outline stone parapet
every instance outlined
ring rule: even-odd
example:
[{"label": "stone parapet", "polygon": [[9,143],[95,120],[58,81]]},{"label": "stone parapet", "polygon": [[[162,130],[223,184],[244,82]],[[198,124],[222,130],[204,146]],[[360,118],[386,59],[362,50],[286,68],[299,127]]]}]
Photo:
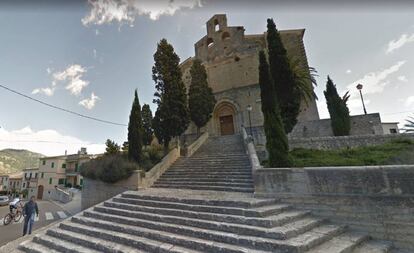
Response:
[{"label": "stone parapet", "polygon": [[313,214],[329,219],[334,222],[345,224],[356,230],[368,232],[375,238],[393,241],[397,247],[414,250],[414,205],[414,165],[400,165],[396,166],[370,166],[299,168],[264,168],[256,170],[254,174],[255,190],[255,197],[279,198],[284,202],[292,204],[298,208],[311,210]]}]

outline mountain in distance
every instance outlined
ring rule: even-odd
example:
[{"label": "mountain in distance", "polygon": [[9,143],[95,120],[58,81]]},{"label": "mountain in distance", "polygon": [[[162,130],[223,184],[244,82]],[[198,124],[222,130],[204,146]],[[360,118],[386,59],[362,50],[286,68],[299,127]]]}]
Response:
[{"label": "mountain in distance", "polygon": [[44,155],[26,150],[12,149],[4,149],[0,151],[0,174],[7,174],[12,173],[19,172],[26,168],[31,168],[39,166],[39,158],[44,157]]}]

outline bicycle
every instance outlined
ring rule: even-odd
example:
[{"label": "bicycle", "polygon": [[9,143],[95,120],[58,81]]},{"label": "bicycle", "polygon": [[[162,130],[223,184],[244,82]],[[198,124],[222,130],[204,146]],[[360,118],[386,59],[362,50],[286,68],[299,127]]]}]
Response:
[{"label": "bicycle", "polygon": [[16,213],[10,212],[4,217],[3,224],[5,225],[9,225],[12,221],[17,222],[19,222],[22,216],[22,207],[23,209],[21,202],[20,204],[16,209]]}]

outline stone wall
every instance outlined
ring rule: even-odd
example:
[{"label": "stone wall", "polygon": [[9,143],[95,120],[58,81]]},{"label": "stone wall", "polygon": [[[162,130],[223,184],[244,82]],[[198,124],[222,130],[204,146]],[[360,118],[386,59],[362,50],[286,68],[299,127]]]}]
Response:
[{"label": "stone wall", "polygon": [[302,168],[265,168],[257,169],[254,174],[255,188],[255,196],[260,197],[280,198],[282,202],[293,204],[298,208],[312,210],[315,215],[330,219],[331,221],[349,225],[352,229],[367,232],[375,238],[393,241],[399,247],[414,250],[414,199],[414,165],[401,165],[397,166],[338,167]]},{"label": "stone wall", "polygon": [[140,179],[140,175],[141,171],[138,170],[133,172],[133,173],[128,179],[122,180],[113,184],[106,183],[98,180],[94,180],[86,178],[84,178],[82,194],[81,205],[83,210],[109,199],[116,195],[128,190],[138,190],[139,181]]},{"label": "stone wall", "polygon": [[404,133],[402,134],[373,135],[346,136],[328,137],[297,138],[290,138],[289,141],[290,149],[296,148],[319,149],[336,149],[358,147],[362,146],[379,145],[393,140],[404,139],[409,139],[414,141],[414,133]]},{"label": "stone wall", "polygon": [[[320,119],[322,120],[304,121],[299,121],[296,125],[293,130],[289,135],[295,138],[320,137],[325,136],[334,136],[331,127],[331,119]],[[373,134],[378,135],[383,134],[383,130],[379,113],[374,113],[370,114],[362,115],[357,115],[351,116],[351,128],[350,135],[366,135]]]}]

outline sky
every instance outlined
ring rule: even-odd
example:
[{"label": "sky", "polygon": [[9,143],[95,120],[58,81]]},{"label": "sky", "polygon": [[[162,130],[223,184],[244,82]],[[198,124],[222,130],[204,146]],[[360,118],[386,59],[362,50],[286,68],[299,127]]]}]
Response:
[{"label": "sky", "polygon": [[164,37],[172,44],[182,61],[194,55],[194,43],[206,34],[205,22],[216,13],[226,13],[230,26],[244,26],[247,34],[263,33],[266,29],[266,19],[270,17],[274,19],[279,30],[306,28],[304,39],[309,65],[318,70],[316,93],[319,98],[317,104],[321,119],[329,117],[323,95],[327,76],[332,78],[340,93],[351,92],[349,107],[352,115],[363,114],[361,100],[355,86],[359,83],[363,84],[363,93],[368,113],[380,112],[383,122],[400,122],[400,128],[408,116],[414,114],[414,5],[404,1],[344,1],[341,5],[326,1],[290,1],[288,5],[283,1],[271,1],[147,0],[48,1],[14,0],[2,0],[0,4],[0,84],[37,99],[84,115],[116,123],[117,125],[90,120],[50,108],[0,88],[0,149],[9,148],[26,149],[48,155],[60,155],[67,151],[72,154],[82,147],[87,147],[90,154],[103,152],[105,140],[110,138],[121,144],[127,139],[127,125],[134,92],[137,88],[141,104],[148,103],[154,111],[153,99],[154,85],[151,74],[154,53],[158,42]]}]

